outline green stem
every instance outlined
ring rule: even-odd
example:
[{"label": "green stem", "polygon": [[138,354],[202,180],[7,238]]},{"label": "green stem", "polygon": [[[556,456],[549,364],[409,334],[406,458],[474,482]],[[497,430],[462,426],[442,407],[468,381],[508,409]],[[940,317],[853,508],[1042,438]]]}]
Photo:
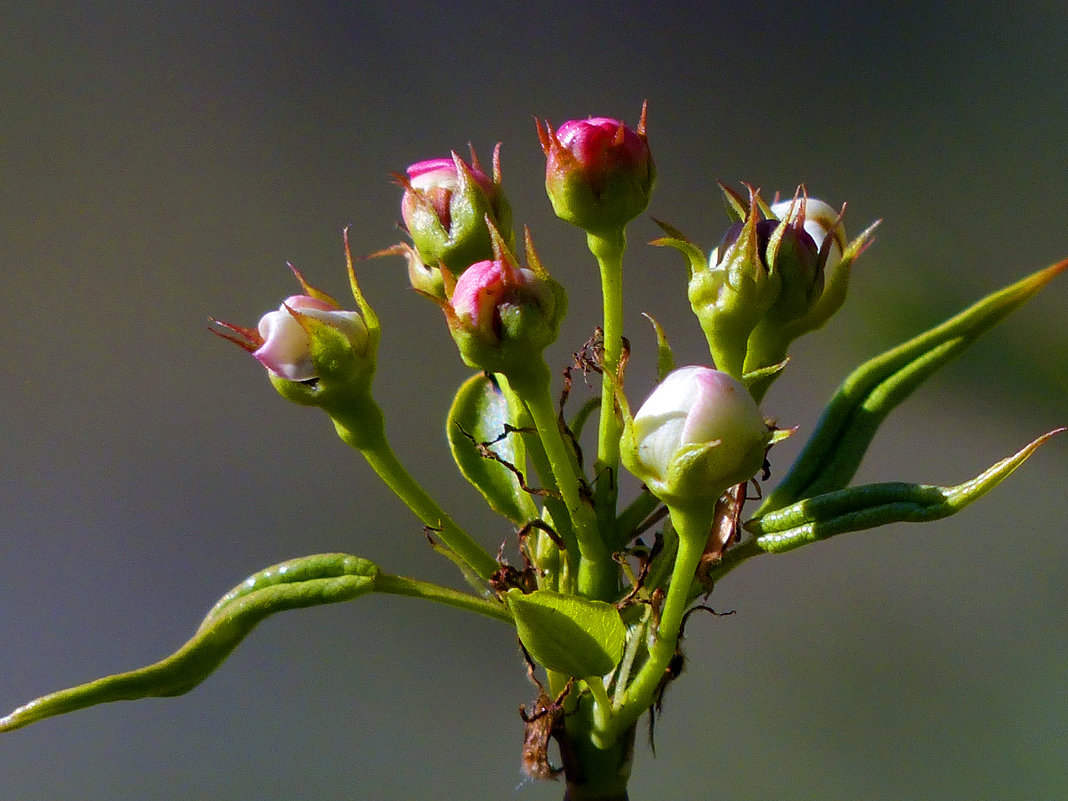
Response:
[{"label": "green stem", "polygon": [[[587,237],[588,248],[597,259],[600,269],[603,303],[603,332],[604,342],[602,396],[598,438],[596,473],[598,477],[595,502],[603,525],[614,525],[619,457],[620,422],[615,410],[615,383],[623,346],[623,317],[622,262],[627,240],[621,227],[618,231],[602,235],[590,233]],[[605,527],[606,536],[610,528]]]},{"label": "green stem", "polygon": [[616,685],[613,697],[613,705],[618,706],[625,700],[627,685],[634,662],[640,648],[643,644],[651,612],[651,605],[644,605],[645,612],[640,622],[629,627],[627,642],[624,654],[616,673]]},{"label": "green stem", "polygon": [[397,458],[386,438],[383,413],[368,395],[357,404],[346,404],[344,411],[333,409],[329,410],[339,436],[343,441],[359,450],[373,469],[386,484],[438,538],[483,580],[487,582],[498,567],[496,560],[476,542],[434,501]]},{"label": "green stem", "polygon": [[[564,554],[569,567],[568,576],[575,576],[578,569],[579,551],[578,544],[567,507],[561,498],[549,495],[544,498],[545,505],[552,516],[553,526],[566,545]],[[523,433],[526,450],[544,487],[559,496],[560,492],[555,475],[540,436]],[[496,374],[499,385],[508,401],[510,410],[513,416],[515,426],[524,431],[532,429],[537,431],[537,425],[529,409],[513,388],[507,377],[502,374]]]},{"label": "green stem", "polygon": [[618,589],[618,569],[602,539],[593,507],[584,496],[586,484],[579,470],[574,451],[564,439],[549,389],[549,372],[543,361],[539,366],[523,374],[509,376],[509,383],[525,404],[533,419],[571,522],[577,540],[579,553],[578,591],[587,597],[602,598],[612,597]]},{"label": "green stem", "polygon": [[474,595],[420,580],[380,572],[375,578],[374,591],[378,592],[415,597],[473,612],[514,625],[514,621],[506,606],[498,601],[480,598]]},{"label": "green stem", "polygon": [[602,733],[605,740],[610,741],[621,732],[633,726],[641,715],[650,707],[676,649],[683,618],[692,600],[691,588],[707,539],[707,535],[711,522],[707,515],[672,509],[671,518],[679,538],[676,559],[654,642],[650,645],[648,658],[637,673],[627,689],[623,703],[617,706],[609,723],[612,728]]},{"label": "green stem", "polygon": [[632,769],[635,726],[621,732],[609,747],[601,748],[591,735],[594,731],[595,703],[591,694],[583,694],[575,707],[569,710],[564,719],[566,735],[560,743],[560,751],[564,766],[566,784],[565,801],[626,801],[628,780]]},{"label": "green stem", "polygon": [[605,730],[611,728],[609,723],[612,713],[612,703],[608,696],[607,691],[600,677],[592,676],[584,680],[594,699],[595,703],[593,715],[595,730]]}]

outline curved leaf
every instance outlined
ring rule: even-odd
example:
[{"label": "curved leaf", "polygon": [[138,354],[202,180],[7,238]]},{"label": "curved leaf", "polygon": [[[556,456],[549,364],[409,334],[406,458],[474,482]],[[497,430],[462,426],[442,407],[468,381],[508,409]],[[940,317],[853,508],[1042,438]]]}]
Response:
[{"label": "curved leaf", "polygon": [[934,328],[864,363],[846,378],[824,411],[815,431],[783,480],[761,505],[758,515],[778,510],[803,498],[831,492],[845,487],[855,474],[879,426],[889,413],[937,370],[964,350],[981,334],[1028,300],[1068,266],[1066,259],[990,295]]},{"label": "curved leaf", "polygon": [[533,659],[548,669],[579,678],[602,676],[610,672],[621,660],[626,636],[626,628],[616,608],[608,603],[546,590],[537,590],[528,594],[512,589],[506,596],[506,602],[514,617],[521,642]]},{"label": "curved leaf", "polygon": [[137,670],[113,675],[44,696],[21,706],[0,720],[0,732],[13,730],[49,717],[112,701],[180,695],[194,688],[210,675],[263,618],[285,610],[352,600],[373,590],[378,569],[372,562],[354,556],[333,553],[308,556],[281,563],[251,576],[224,596],[210,611],[192,638],[176,652],[160,661]]},{"label": "curved leaf", "polygon": [[964,483],[950,487],[903,483],[885,483],[865,485],[815,496],[779,510],[754,518],[745,524],[745,528],[756,536],[756,546],[767,552],[780,553],[842,533],[872,528],[892,522],[926,522],[951,515],[968,505],[996,486],[1032,455],[1037,448],[1053,436],[1067,429],[1060,428],[1039,437],[1012,456],[998,462],[976,477]]},{"label": "curved leaf", "polygon": [[536,507],[529,495],[522,487],[517,472],[525,469],[526,458],[521,436],[517,433],[509,433],[511,418],[507,400],[496,382],[489,376],[479,373],[466,380],[457,392],[448,416],[447,434],[454,459],[464,477],[484,496],[492,509],[520,526],[538,516]]}]

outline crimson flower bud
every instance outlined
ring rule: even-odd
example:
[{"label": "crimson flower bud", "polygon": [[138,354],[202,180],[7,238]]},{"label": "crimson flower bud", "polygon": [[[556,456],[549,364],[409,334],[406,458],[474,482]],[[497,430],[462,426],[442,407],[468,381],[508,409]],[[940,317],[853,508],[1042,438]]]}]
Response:
[{"label": "crimson flower bud", "polygon": [[616,119],[600,117],[565,122],[554,132],[548,122],[538,125],[539,138],[546,157],[546,189],[557,216],[589,232],[596,233],[620,230],[647,207],[655,180],[655,168],[646,135],[646,112],[643,106],[641,121],[635,131]]},{"label": "crimson flower bud", "polygon": [[466,364],[480,370],[510,374],[529,369],[534,362],[540,364],[542,351],[555,340],[566,309],[566,295],[562,287],[548,275],[537,260],[528,236],[527,253],[532,269],[521,268],[503,245],[498,242],[497,258],[472,264],[453,283],[446,273],[447,300],[441,304],[454,339]]},{"label": "crimson flower bud", "polygon": [[494,153],[493,179],[483,171],[473,150],[470,165],[453,152],[451,158],[435,159],[419,162],[408,167],[406,176],[395,175],[396,182],[405,189],[401,204],[402,215],[419,258],[431,271],[443,264],[455,274],[459,274],[471,264],[492,257],[492,244],[485,220],[489,218],[510,244],[512,240],[510,207],[502,191],[498,146]]}]

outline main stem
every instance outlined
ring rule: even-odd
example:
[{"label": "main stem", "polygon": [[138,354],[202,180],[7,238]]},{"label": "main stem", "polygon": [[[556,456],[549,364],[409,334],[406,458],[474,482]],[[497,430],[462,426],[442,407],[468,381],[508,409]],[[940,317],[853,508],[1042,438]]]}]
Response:
[{"label": "main stem", "polygon": [[587,694],[582,696],[576,708],[569,710],[565,717],[565,735],[560,744],[566,783],[565,801],[628,801],[627,786],[633,763],[633,752],[635,736],[635,725],[620,734],[609,747],[603,748],[596,744],[591,736],[594,729],[592,697]]}]

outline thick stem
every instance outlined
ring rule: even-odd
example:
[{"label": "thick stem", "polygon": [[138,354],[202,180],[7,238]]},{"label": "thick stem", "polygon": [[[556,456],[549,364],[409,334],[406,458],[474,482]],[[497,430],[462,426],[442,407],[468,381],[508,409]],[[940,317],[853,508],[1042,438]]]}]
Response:
[{"label": "thick stem", "polygon": [[583,695],[576,709],[569,712],[565,718],[565,733],[559,742],[567,786],[563,801],[628,801],[627,786],[632,767],[635,732],[634,726],[621,733],[609,748],[599,748],[591,737],[593,730],[593,698],[589,695]]}]

